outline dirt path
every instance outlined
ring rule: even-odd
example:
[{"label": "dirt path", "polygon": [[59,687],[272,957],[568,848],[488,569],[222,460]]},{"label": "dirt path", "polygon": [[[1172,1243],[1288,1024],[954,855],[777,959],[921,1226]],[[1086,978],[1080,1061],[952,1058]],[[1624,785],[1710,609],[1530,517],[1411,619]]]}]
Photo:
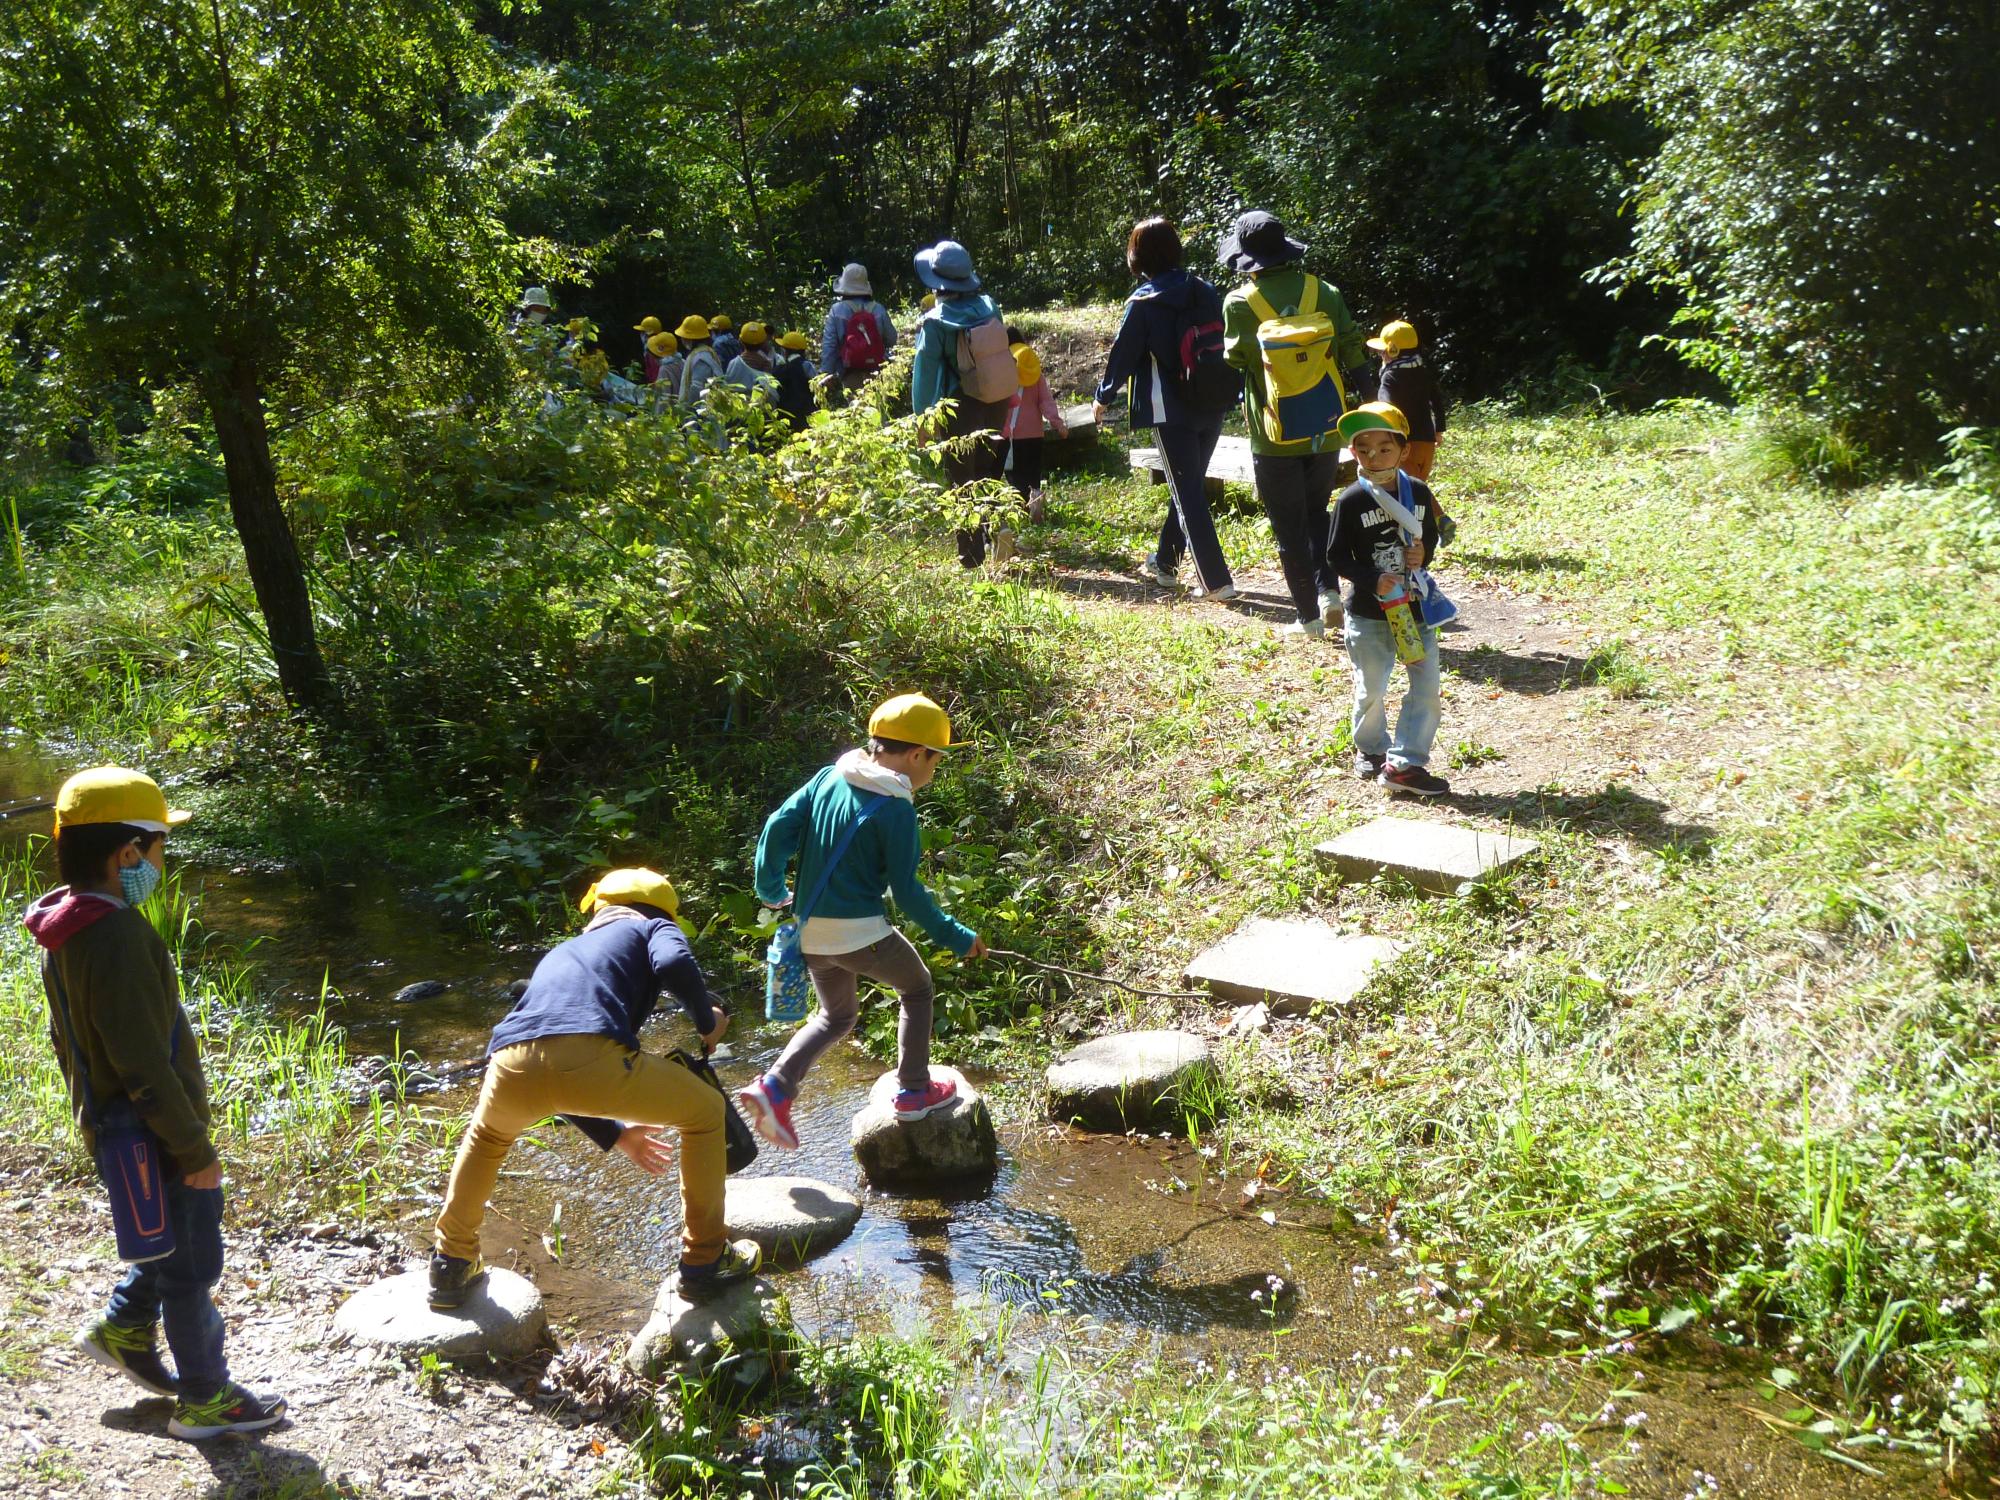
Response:
[{"label": "dirt path", "polygon": [[[1672,841],[1698,847],[1710,837],[1702,818],[1714,808],[1698,769],[1709,747],[1697,708],[1634,681],[1599,681],[1591,663],[1592,641],[1562,605],[1498,583],[1460,578],[1449,581],[1462,616],[1443,633],[1444,709],[1432,768],[1451,780],[1452,794],[1434,803],[1389,796],[1351,776],[1349,754],[1313,754],[1314,748],[1345,741],[1353,676],[1337,639],[1272,646],[1270,633],[1294,614],[1276,569],[1238,570],[1239,598],[1223,606],[1201,603],[1130,577],[1088,568],[1053,568],[1043,578],[1088,610],[1159,611],[1214,632],[1216,645],[1201,711],[1226,721],[1266,711],[1278,734],[1267,738],[1273,771],[1232,792],[1240,800],[1256,801],[1262,789],[1294,816],[1382,812],[1502,825],[1587,825],[1607,837],[1657,848]],[[1241,760],[1241,736],[1217,731],[1163,765],[1141,767],[1133,783],[1156,781],[1162,772],[1182,784],[1209,785]],[[1647,641],[1647,658],[1679,675],[1701,665],[1710,648],[1703,640],[1661,637]]]},{"label": "dirt path", "polygon": [[46,1185],[37,1165],[18,1162],[0,1171],[0,1229],[15,1248],[0,1261],[0,1282],[10,1294],[4,1368],[9,1399],[0,1431],[0,1486],[11,1496],[204,1496],[216,1500],[265,1496],[517,1497],[601,1493],[625,1446],[589,1396],[603,1366],[596,1347],[479,1372],[444,1369],[431,1381],[397,1361],[334,1346],[330,1320],[339,1303],[358,1288],[407,1267],[395,1234],[243,1225],[227,1236],[227,1272],[219,1290],[234,1376],[258,1390],[282,1392],[290,1401],[292,1421],[254,1439],[183,1443],[165,1436],[170,1402],[146,1394],[69,1347],[68,1335],[94,1315],[119,1272],[110,1251],[108,1217],[100,1204],[76,1187]]}]

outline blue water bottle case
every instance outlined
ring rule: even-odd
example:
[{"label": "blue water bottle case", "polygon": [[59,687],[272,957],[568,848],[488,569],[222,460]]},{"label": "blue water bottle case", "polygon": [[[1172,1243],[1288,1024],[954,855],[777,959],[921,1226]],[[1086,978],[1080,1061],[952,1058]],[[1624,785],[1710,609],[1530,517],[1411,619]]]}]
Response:
[{"label": "blue water bottle case", "polygon": [[767,951],[766,1014],[768,1020],[793,1024],[804,1020],[810,1012],[813,997],[801,943],[802,928],[821,899],[830,878],[860,828],[889,798],[878,795],[847,828],[834,848],[808,900],[796,910],[795,917],[779,926]]}]

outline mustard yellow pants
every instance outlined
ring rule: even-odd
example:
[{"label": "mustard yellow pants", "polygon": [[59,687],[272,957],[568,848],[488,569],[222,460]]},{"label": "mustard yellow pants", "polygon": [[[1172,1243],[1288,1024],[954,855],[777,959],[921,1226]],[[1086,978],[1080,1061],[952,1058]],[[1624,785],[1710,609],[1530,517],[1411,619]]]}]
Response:
[{"label": "mustard yellow pants", "polygon": [[564,1113],[609,1118],[630,1124],[663,1125],[678,1129],[684,1218],[683,1261],[698,1265],[714,1262],[726,1246],[724,1100],[718,1092],[674,1060],[633,1051],[611,1038],[581,1034],[552,1037],[504,1048],[489,1060],[479,1101],[456,1156],[436,1234],[436,1247],[447,1255],[470,1259],[479,1253],[479,1231],[502,1165],[516,1139],[542,1117]]}]

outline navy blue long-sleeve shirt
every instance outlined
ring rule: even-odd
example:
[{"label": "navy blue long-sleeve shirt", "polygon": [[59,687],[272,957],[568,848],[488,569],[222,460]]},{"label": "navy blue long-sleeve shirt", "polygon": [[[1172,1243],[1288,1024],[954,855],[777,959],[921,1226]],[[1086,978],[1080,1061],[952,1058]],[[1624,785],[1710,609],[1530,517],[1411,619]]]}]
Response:
[{"label": "navy blue long-sleeve shirt", "polygon": [[[698,1030],[705,1035],[715,1029],[715,1013],[703,974],[679,926],[671,919],[639,915],[600,923],[553,948],[538,964],[522,996],[494,1030],[487,1052],[488,1057],[504,1048],[556,1036],[601,1035],[638,1051],[640,1028],[653,1013],[663,991],[680,1004]],[[607,1151],[615,1144],[623,1128],[615,1121],[566,1114],[566,1118]]]}]

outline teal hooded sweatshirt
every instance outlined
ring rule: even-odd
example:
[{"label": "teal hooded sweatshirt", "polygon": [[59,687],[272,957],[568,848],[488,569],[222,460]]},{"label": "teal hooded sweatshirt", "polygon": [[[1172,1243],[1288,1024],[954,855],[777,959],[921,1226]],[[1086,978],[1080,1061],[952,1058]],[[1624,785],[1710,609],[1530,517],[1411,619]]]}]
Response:
[{"label": "teal hooded sweatshirt", "polygon": [[[916,875],[921,843],[908,779],[876,766],[864,751],[855,749],[799,787],[765,823],[756,852],[754,887],[760,901],[777,908],[793,893],[801,903],[811,895],[839,838],[870,804],[883,802],[856,834],[809,916],[850,919],[886,916],[885,893],[893,896],[900,912],[917,923],[934,942],[960,956],[968,951],[977,935],[941,910]],[[785,875],[795,856],[798,862],[797,880],[788,892]]]}]

